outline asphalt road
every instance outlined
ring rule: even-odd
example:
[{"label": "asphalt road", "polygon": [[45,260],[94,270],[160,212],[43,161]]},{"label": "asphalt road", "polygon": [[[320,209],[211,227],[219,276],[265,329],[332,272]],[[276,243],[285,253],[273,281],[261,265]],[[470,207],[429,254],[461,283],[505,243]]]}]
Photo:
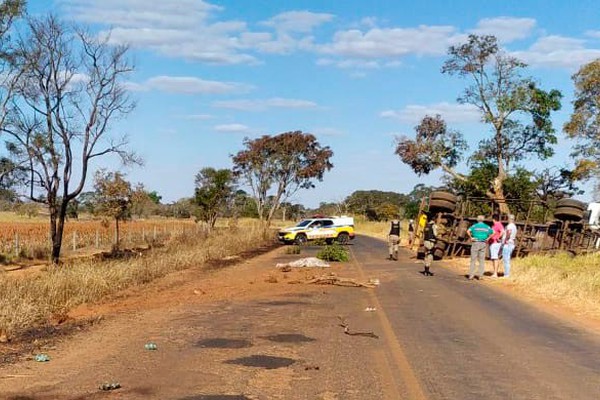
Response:
[{"label": "asphalt road", "polygon": [[404,252],[397,262],[383,260],[386,254],[385,243],[362,236],[352,248],[357,263],[370,274],[385,277],[375,295],[385,314],[382,318],[390,327],[393,333],[390,339],[399,343],[399,361],[395,376],[399,386],[406,386],[407,378],[416,377],[418,382],[404,391],[408,397],[420,397],[430,399],[545,399],[591,399],[600,399],[600,338],[594,334],[582,331],[567,322],[559,320],[503,293],[489,288],[477,281],[469,281],[455,271],[434,266],[435,277],[426,277],[418,273],[420,266]]},{"label": "asphalt road", "polygon": [[[374,289],[288,284],[290,280],[328,272],[324,270],[294,271],[287,276],[274,269],[275,263],[299,258],[281,251],[214,273],[210,285],[202,273],[183,275],[178,282],[146,296],[159,296],[159,301],[107,317],[103,323],[43,351],[51,355],[50,363],[36,363],[30,360],[0,368],[0,399],[20,400],[147,399],[172,400],[356,400],[443,399],[462,400],[508,399],[579,400],[600,399],[600,338],[535,309],[480,282],[468,281],[455,271],[434,265],[435,277],[419,275],[420,265],[404,251],[399,262],[385,261],[387,250],[384,242],[361,236],[351,244],[352,262],[331,268],[340,276],[362,280],[378,278],[382,284]],[[205,300],[216,283],[230,287],[226,295]],[[107,393],[97,389],[102,382],[119,382],[123,388]],[[143,345],[151,340],[158,344],[158,351],[148,352]],[[306,248],[302,256],[312,255],[317,248]],[[342,320],[348,325],[349,336],[339,324]]]}]

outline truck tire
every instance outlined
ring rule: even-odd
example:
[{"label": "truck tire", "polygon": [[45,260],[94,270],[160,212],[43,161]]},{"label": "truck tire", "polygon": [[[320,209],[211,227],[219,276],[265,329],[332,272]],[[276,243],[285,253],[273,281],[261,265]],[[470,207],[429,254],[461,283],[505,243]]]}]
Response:
[{"label": "truck tire", "polygon": [[587,205],[585,203],[578,200],[573,199],[569,198],[565,198],[558,201],[556,206],[557,210],[560,208],[564,207],[568,207],[578,209],[582,211],[584,211],[587,209]]},{"label": "truck tire", "polygon": [[433,252],[434,261],[435,260],[439,260],[443,259],[443,258],[445,254],[444,250],[437,248],[435,248]]},{"label": "truck tire", "polygon": [[430,200],[443,200],[452,203],[456,204],[458,199],[457,200],[457,196],[451,193],[443,191],[432,191],[430,195]]},{"label": "truck tire", "polygon": [[557,207],[554,213],[555,218],[564,221],[580,221],[583,217],[583,210],[574,207],[566,206],[560,206],[562,207]]},{"label": "truck tire", "polygon": [[308,240],[307,236],[303,233],[298,233],[300,234],[297,234],[294,241],[296,245],[302,246],[307,244]]},{"label": "truck tire", "polygon": [[429,207],[430,211],[451,213],[455,211],[456,207],[456,203],[445,200],[437,199],[432,199],[434,200],[430,200]]}]

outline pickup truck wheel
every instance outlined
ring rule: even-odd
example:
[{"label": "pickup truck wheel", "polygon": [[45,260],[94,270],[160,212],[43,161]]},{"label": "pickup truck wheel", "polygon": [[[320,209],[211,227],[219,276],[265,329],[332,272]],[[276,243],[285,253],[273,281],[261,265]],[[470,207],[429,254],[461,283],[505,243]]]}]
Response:
[{"label": "pickup truck wheel", "polygon": [[337,239],[338,243],[344,245],[348,243],[349,241],[349,234],[345,232],[341,232],[337,237]]},{"label": "pickup truck wheel", "polygon": [[306,235],[301,233],[302,234],[298,234],[295,239],[295,244],[300,246],[303,245],[307,244],[308,240]]}]

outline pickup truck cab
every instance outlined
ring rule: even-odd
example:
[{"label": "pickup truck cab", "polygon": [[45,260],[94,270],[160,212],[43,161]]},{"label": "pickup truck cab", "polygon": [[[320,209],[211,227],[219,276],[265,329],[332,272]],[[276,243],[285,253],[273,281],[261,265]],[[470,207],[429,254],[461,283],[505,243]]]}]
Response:
[{"label": "pickup truck cab", "polygon": [[329,245],[335,241],[341,244],[346,244],[355,237],[354,228],[354,221],[352,217],[317,217],[305,219],[292,227],[281,229],[278,234],[278,239],[282,242],[288,244],[294,243],[300,245],[306,244],[309,241],[320,239],[324,239]]}]

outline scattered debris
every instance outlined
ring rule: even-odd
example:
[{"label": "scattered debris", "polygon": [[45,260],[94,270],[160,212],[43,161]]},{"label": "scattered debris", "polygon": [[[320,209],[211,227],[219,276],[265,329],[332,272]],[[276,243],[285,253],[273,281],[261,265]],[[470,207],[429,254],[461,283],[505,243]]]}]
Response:
[{"label": "scattered debris", "polygon": [[373,285],[378,286],[380,285],[380,280],[376,278],[371,278],[370,280],[369,278],[369,283]]},{"label": "scattered debris", "polygon": [[144,346],[146,350],[157,350],[157,345],[155,343],[151,342],[147,343]]},{"label": "scattered debris", "polygon": [[192,292],[196,295],[203,295],[207,293],[203,290],[199,289],[195,290]]},{"label": "scattered debris", "polygon": [[372,312],[376,311],[376,308],[374,307],[366,307],[364,311],[368,312]]},{"label": "scattered debris", "polygon": [[327,268],[331,266],[324,261],[315,257],[309,257],[303,258],[292,262],[286,263],[278,263],[275,268],[283,268],[288,267],[295,268],[312,267]]},{"label": "scattered debris", "polygon": [[340,319],[340,324],[339,326],[344,328],[344,332],[346,335],[355,336],[362,336],[377,339],[380,337],[374,333],[370,331],[366,332],[355,332],[351,331],[347,322],[344,318],[338,316],[339,321]]},{"label": "scattered debris", "polygon": [[46,354],[37,354],[34,358],[35,361],[38,362],[46,362],[50,361],[50,357]]},{"label": "scattered debris", "polygon": [[312,284],[329,285],[333,285],[349,287],[359,287],[372,288],[376,287],[376,284],[369,282],[365,283],[356,281],[355,279],[338,277],[335,273],[328,273],[330,274],[323,275],[319,277],[313,277],[305,281],[291,281],[288,283],[301,283]]},{"label": "scattered debris", "polygon": [[113,383],[104,383],[100,385],[99,389],[104,391],[108,391],[115,390],[121,388],[121,387],[120,383],[116,382],[111,382]]},{"label": "scattered debris", "polygon": [[292,271],[292,267],[288,265],[283,265],[285,266],[280,267],[280,271],[283,272],[290,272]]},{"label": "scattered debris", "polygon": [[265,279],[266,284],[267,283],[278,283],[278,279],[275,276],[271,275],[269,276]]},{"label": "scattered debris", "polygon": [[311,370],[320,370],[320,367],[316,365],[309,365],[305,366],[305,368],[306,371]]}]

